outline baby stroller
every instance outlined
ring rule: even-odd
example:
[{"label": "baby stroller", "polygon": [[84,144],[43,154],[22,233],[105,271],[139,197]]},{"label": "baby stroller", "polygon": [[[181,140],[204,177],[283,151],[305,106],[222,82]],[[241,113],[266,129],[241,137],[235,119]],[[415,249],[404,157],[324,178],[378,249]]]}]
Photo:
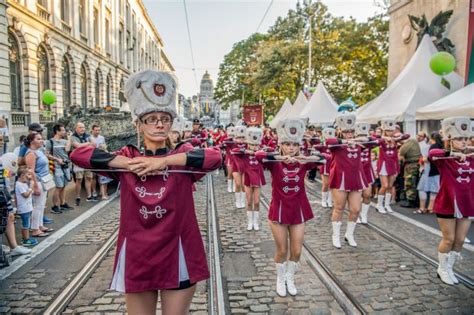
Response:
[{"label": "baby stroller", "polygon": [[7,224],[8,218],[8,214],[12,207],[11,203],[10,196],[4,187],[3,189],[0,189],[0,267],[10,266],[11,262],[11,257],[8,251],[4,250],[4,246],[2,243],[3,238],[2,236],[5,232]]}]

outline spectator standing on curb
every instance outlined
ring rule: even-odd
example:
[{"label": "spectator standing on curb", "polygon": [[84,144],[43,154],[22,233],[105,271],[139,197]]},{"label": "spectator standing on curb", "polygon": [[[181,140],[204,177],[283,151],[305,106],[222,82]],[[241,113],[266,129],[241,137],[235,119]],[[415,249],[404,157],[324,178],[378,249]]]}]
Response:
[{"label": "spectator standing on curb", "polygon": [[[94,201],[92,193],[92,180],[94,175],[91,171],[82,169],[73,163],[73,170],[75,177],[76,201],[76,206],[80,206],[81,196],[82,182],[85,177],[85,185],[87,196],[86,201]],[[93,141],[89,135],[85,131],[85,126],[82,122],[78,122],[75,127],[75,131],[71,138],[73,150],[85,146],[93,145]]]},{"label": "spectator standing on curb", "polygon": [[54,136],[45,143],[46,151],[49,159],[54,160],[54,180],[56,188],[55,187],[53,198],[53,206],[50,212],[58,214],[63,212],[60,210],[72,210],[73,208],[66,203],[65,196],[65,187],[71,179],[70,161],[67,153],[71,150],[71,135],[67,136],[65,126],[62,124],[57,124],[53,126],[53,132]]},{"label": "spectator standing on curb", "polygon": [[27,167],[23,167],[18,170],[17,177],[17,181],[15,185],[15,197],[17,209],[17,214],[19,214],[21,218],[22,224],[21,228],[22,242],[23,246],[34,246],[38,244],[37,240],[33,238],[30,238],[29,231],[31,227],[31,218],[33,209],[32,198],[33,190],[31,187],[30,182],[33,175],[31,169],[30,171]]},{"label": "spectator standing on curb", "polygon": [[406,194],[406,201],[401,203],[400,206],[409,208],[413,208],[417,207],[417,200],[418,194],[417,187],[419,176],[419,162],[421,155],[420,147],[418,141],[415,139],[407,139],[400,148],[399,153],[399,158],[403,160],[404,170],[404,186]]},{"label": "spectator standing on curb", "polygon": [[[106,151],[107,147],[105,139],[101,134],[101,128],[98,124],[94,124],[91,129],[91,139],[95,144],[96,148]],[[101,175],[97,175],[97,180],[100,186],[100,194],[102,200],[107,200],[109,197],[107,193],[107,184],[112,180],[109,178]],[[92,194],[93,198],[97,198],[96,187],[97,184],[95,180],[95,173],[92,182]]]},{"label": "spectator standing on curb", "polygon": [[1,118],[0,119],[0,143],[2,144],[1,149],[0,156],[8,152],[7,145],[8,147],[9,137],[9,130],[5,119]]}]

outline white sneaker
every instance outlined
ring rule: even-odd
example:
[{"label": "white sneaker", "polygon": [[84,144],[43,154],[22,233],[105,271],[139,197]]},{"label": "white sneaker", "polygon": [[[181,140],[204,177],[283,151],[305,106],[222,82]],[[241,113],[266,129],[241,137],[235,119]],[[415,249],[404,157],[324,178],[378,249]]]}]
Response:
[{"label": "white sneaker", "polygon": [[10,254],[13,256],[24,255],[29,254],[31,253],[31,249],[26,248],[22,246],[18,246],[16,247],[10,251]]}]

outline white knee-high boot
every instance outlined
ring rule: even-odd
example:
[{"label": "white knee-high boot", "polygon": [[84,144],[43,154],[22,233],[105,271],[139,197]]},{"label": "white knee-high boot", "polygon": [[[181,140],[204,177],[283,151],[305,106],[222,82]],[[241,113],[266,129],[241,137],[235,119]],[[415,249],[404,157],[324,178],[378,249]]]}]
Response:
[{"label": "white knee-high boot", "polygon": [[385,206],[384,206],[385,208],[388,213],[392,213],[393,211],[390,204],[391,203],[391,199],[392,197],[391,193],[386,193],[385,196]]},{"label": "white knee-high boot", "polygon": [[240,195],[241,204],[241,208],[245,208],[246,206],[246,196],[245,192],[241,192]]},{"label": "white knee-high boot", "polygon": [[276,290],[278,295],[282,297],[285,297],[287,292],[286,291],[286,262],[284,263],[276,263],[277,278],[276,285]]},{"label": "white knee-high boot", "polygon": [[326,191],[322,191],[321,194],[321,207],[326,208],[328,207],[328,192]]},{"label": "white knee-high boot", "polygon": [[456,261],[457,260],[461,260],[462,258],[461,254],[458,252],[454,251],[450,251],[449,254],[447,265],[447,271],[454,284],[458,284],[460,282],[459,281],[455,275],[454,272],[453,268]]},{"label": "white knee-high boot", "polygon": [[232,186],[233,180],[231,179],[227,179],[227,190],[230,194],[231,193],[233,189],[232,187],[233,185]]},{"label": "white knee-high boot", "polygon": [[384,201],[385,195],[378,195],[377,198],[377,203],[376,208],[378,212],[383,214],[387,213],[384,207]]},{"label": "white knee-high boot", "polygon": [[438,277],[445,283],[449,285],[453,285],[454,283],[450,276],[448,272],[448,265],[449,253],[444,253],[438,252],[439,264],[437,271]]},{"label": "white knee-high boot", "polygon": [[253,211],[247,211],[247,231],[251,231],[253,228]]},{"label": "white knee-high boot", "polygon": [[353,247],[357,247],[357,244],[354,239],[354,231],[356,226],[356,222],[348,221],[345,235],[345,239],[348,243],[349,245]]},{"label": "white knee-high boot", "polygon": [[333,246],[339,249],[341,248],[340,237],[340,231],[342,223],[341,221],[332,221],[332,240]]},{"label": "white knee-high boot", "polygon": [[299,263],[290,260],[288,262],[287,260],[286,280],[287,290],[289,294],[293,296],[297,294],[297,289],[294,283],[294,276],[297,270],[298,264]]},{"label": "white knee-high boot", "polygon": [[253,211],[253,229],[257,231],[259,230],[259,211]]},{"label": "white knee-high boot", "polygon": [[367,224],[368,222],[368,213],[370,206],[370,204],[368,204],[362,203],[360,217],[362,225],[363,224]]}]

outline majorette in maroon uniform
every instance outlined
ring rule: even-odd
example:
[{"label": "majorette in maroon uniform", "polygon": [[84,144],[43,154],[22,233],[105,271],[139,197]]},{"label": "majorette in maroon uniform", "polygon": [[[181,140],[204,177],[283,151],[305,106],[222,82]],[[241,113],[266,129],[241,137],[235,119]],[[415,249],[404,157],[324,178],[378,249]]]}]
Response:
[{"label": "majorette in maroon uniform", "polygon": [[[319,166],[319,171],[321,175],[322,185],[321,191],[322,195],[321,200],[321,206],[326,209],[327,207],[332,208],[333,204],[331,191],[330,193],[329,188],[329,180],[330,170],[332,162],[332,154],[325,142],[321,142],[321,143],[314,145],[315,150],[321,153],[326,153],[326,163]],[[322,136],[324,140],[335,137],[336,132],[334,128],[330,127],[327,127],[322,130]]]},{"label": "majorette in maroon uniform", "polygon": [[[112,176],[121,182],[120,206],[121,211],[113,278],[111,288],[121,292],[137,294],[127,296],[127,301],[137,300],[144,291],[148,298],[151,291],[155,291],[157,298],[158,290],[183,289],[209,277],[206,256],[193,205],[192,184],[204,175],[190,172],[195,170],[212,171],[221,165],[221,153],[215,149],[194,149],[188,144],[179,145],[175,148],[166,145],[166,137],[171,127],[169,119],[176,116],[176,82],[173,76],[168,73],[148,70],[132,75],[125,84],[125,92],[133,117],[144,136],[145,146],[154,151],[146,150],[144,154],[132,146],[127,146],[114,153],[110,153],[91,147],[81,147],[71,154],[72,161],[83,168],[107,169],[122,168],[130,172],[118,172],[104,173],[105,176]],[[156,299],[149,299],[151,304],[142,306],[149,309],[156,309]],[[189,294],[189,290],[182,293],[173,293],[183,300],[183,294]],[[160,175],[156,174],[159,169],[164,170]],[[131,302],[126,307],[133,307]],[[174,300],[168,296],[167,300]],[[142,294],[141,301],[145,300]]]},{"label": "majorette in maroon uniform", "polygon": [[[234,156],[231,160],[231,165],[233,174],[235,189],[235,205],[237,209],[245,208],[245,194],[243,186],[243,168],[242,161]],[[245,143],[246,131],[246,126],[240,125],[234,128],[235,135],[234,140],[234,144],[232,150],[238,152],[247,148],[247,144]],[[231,152],[231,155],[235,155],[240,153]]]},{"label": "majorette in maroon uniform", "polygon": [[379,144],[379,157],[377,163],[377,172],[381,180],[381,186],[377,200],[376,209],[381,213],[393,212],[390,204],[392,196],[391,191],[394,181],[400,170],[398,155],[398,142],[409,138],[410,136],[406,134],[395,134],[396,122],[394,119],[385,119],[381,121],[381,126],[383,130],[383,136],[378,140]]},{"label": "majorette in maroon uniform", "polygon": [[[304,222],[313,218],[313,213],[305,192],[305,177],[308,170],[316,167],[316,163],[303,163],[317,157],[296,156],[299,152],[305,126],[303,120],[297,119],[285,119],[278,124],[277,129],[281,155],[276,155],[261,151],[256,154],[257,158],[263,162],[265,167],[270,170],[272,177],[272,195],[268,215],[269,222],[277,245],[277,250],[275,255],[277,276],[276,290],[278,295],[286,296],[287,292],[294,296],[297,292],[294,282],[294,277],[302,248],[292,244],[288,245],[288,236],[290,232],[297,239],[304,239]],[[290,258],[287,262],[287,248],[290,248]]]},{"label": "majorette in maroon uniform", "polygon": [[223,140],[221,144],[221,148],[224,148],[225,152],[225,165],[227,169],[227,191],[230,192],[234,192],[235,190],[233,177],[232,162],[233,157],[231,153],[231,151],[233,148],[235,143],[233,137],[234,139],[235,133],[234,126],[229,126],[226,130],[227,134],[224,140]]},{"label": "majorette in maroon uniform", "polygon": [[439,263],[437,274],[444,283],[451,285],[460,283],[453,271],[453,267],[456,261],[461,257],[460,253],[472,219],[474,219],[474,153],[467,153],[467,141],[469,137],[474,137],[474,132],[471,131],[471,122],[469,117],[451,117],[442,120],[442,129],[444,140],[448,141],[448,150],[436,149],[429,150],[429,160],[438,168],[440,175],[440,189],[436,197],[433,210],[436,214],[442,235],[442,239],[438,247],[438,255]]},{"label": "majorette in maroon uniform", "polygon": [[354,237],[354,232],[361,205],[362,190],[366,188],[366,184],[361,161],[361,154],[363,146],[354,140],[354,134],[356,119],[355,114],[349,113],[345,113],[336,117],[336,124],[342,133],[344,139],[331,138],[326,140],[326,144],[332,153],[332,160],[329,181],[329,185],[332,190],[334,204],[332,218],[332,225],[333,229],[332,240],[333,246],[341,249],[340,234],[342,215],[347,202],[349,209],[349,214],[345,236],[345,239],[351,247],[357,247]]}]

